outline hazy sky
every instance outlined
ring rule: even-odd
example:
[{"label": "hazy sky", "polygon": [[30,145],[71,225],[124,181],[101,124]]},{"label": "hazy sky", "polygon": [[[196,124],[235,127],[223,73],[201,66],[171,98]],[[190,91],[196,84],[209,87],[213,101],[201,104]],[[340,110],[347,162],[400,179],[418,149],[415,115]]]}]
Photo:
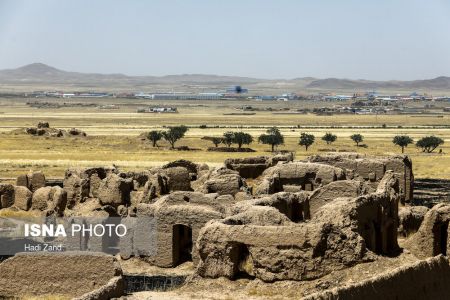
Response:
[{"label": "hazy sky", "polygon": [[158,75],[196,73],[249,76],[262,78],[335,77],[374,79],[421,79],[450,74],[450,1],[446,0],[221,0],[123,0],[119,1],[109,0],[0,0],[0,69],[13,68],[35,62],[42,62],[65,70],[85,72],[120,73],[131,75]]}]

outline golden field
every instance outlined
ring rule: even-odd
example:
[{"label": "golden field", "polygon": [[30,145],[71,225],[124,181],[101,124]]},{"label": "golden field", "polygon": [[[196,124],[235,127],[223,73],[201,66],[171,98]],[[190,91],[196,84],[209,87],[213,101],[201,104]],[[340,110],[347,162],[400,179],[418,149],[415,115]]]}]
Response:
[{"label": "golden field", "polygon": [[[88,166],[114,164],[126,170],[133,169],[143,169],[177,159],[184,159],[216,165],[220,165],[225,158],[261,155],[268,155],[270,147],[256,142],[258,136],[270,126],[279,126],[285,137],[285,145],[278,148],[295,152],[296,158],[301,159],[309,155],[331,151],[356,151],[362,153],[380,155],[400,153],[400,148],[392,144],[392,138],[399,134],[408,134],[416,140],[425,135],[435,135],[444,139],[445,143],[442,148],[442,153],[424,154],[412,144],[404,151],[413,158],[415,176],[419,178],[450,178],[450,115],[430,115],[422,116],[400,115],[346,115],[318,116],[311,114],[278,114],[268,111],[256,111],[254,115],[224,115],[224,113],[237,113],[236,107],[244,104],[236,102],[204,101],[166,102],[166,105],[178,106],[179,114],[150,114],[136,113],[136,109],[139,105],[150,104],[158,105],[147,100],[117,99],[104,99],[103,103],[119,105],[120,109],[112,110],[101,110],[94,107],[76,107],[53,109],[38,109],[28,107],[23,99],[14,101],[2,99],[0,105],[0,178],[12,178],[31,169],[44,171],[48,177],[62,177],[66,168],[72,166]],[[252,153],[237,153],[207,152],[207,148],[213,146],[211,142],[200,139],[204,136],[219,136],[229,130],[241,130],[252,134],[256,141],[249,147],[257,151]],[[143,132],[156,129],[164,130],[164,126],[182,125],[191,127],[184,138],[178,142],[176,146],[186,146],[196,150],[186,151],[169,150],[166,142],[162,141],[159,148],[153,148],[149,141],[142,141],[138,136]],[[51,127],[66,129],[75,127],[86,132],[88,137],[57,138],[53,137],[37,137],[19,133],[17,129],[34,126],[40,121],[48,121]],[[286,103],[258,103],[246,101],[245,105],[295,108],[321,106],[325,103],[306,103],[299,100]],[[306,152],[297,142],[302,131],[316,135],[316,143]],[[356,147],[349,137],[352,133],[361,133],[368,148]],[[329,146],[320,139],[326,131],[338,135],[337,141]],[[50,101],[67,101],[66,99],[51,99]],[[89,100],[70,100],[69,101],[80,102]],[[207,128],[198,128],[205,124]]]}]

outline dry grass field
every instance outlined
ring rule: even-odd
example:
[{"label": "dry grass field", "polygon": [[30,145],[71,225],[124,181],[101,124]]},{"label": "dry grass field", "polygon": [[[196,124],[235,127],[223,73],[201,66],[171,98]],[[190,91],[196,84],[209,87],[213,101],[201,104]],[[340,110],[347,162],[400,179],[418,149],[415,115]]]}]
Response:
[{"label": "dry grass field", "polygon": [[[114,164],[124,169],[143,169],[177,159],[184,159],[218,165],[226,158],[269,154],[269,147],[255,142],[249,146],[257,153],[233,153],[207,152],[207,148],[213,146],[210,142],[200,139],[204,136],[219,136],[229,130],[241,130],[252,134],[255,139],[270,126],[279,126],[285,137],[285,145],[278,148],[295,152],[296,158],[300,159],[312,154],[328,151],[352,151],[379,155],[401,153],[400,148],[392,145],[392,138],[399,134],[408,134],[416,140],[423,136],[432,134],[445,139],[441,154],[424,154],[412,144],[405,151],[413,158],[415,176],[419,178],[450,178],[450,115],[437,116],[432,114],[419,116],[405,115],[346,115],[318,116],[311,114],[284,114],[267,111],[256,111],[254,115],[223,115],[238,112],[235,108],[244,105],[251,105],[255,107],[289,108],[316,107],[334,104],[324,103],[294,101],[285,103],[245,101],[245,103],[232,101],[225,102],[215,101],[169,101],[164,104],[178,107],[179,114],[150,114],[136,113],[136,108],[143,105],[160,105],[160,101],[121,99],[104,99],[102,104],[117,104],[121,109],[109,110],[101,110],[94,107],[71,107],[55,109],[38,109],[27,106],[24,99],[1,99],[0,107],[0,178],[12,178],[31,169],[42,170],[50,177],[62,177],[66,168],[70,166],[86,166]],[[168,126],[182,124],[190,126],[185,138],[178,142],[176,146],[186,146],[196,150],[186,151],[169,150],[166,142],[160,142],[160,148],[153,148],[148,141],[142,141],[138,136],[143,132]],[[75,127],[86,132],[89,136],[72,138],[40,137],[10,133],[17,129],[36,125],[40,121],[48,121],[52,127],[67,129]],[[316,135],[316,142],[307,152],[297,144],[301,131]],[[365,138],[364,143],[368,148],[356,147],[349,137],[352,133],[361,133]],[[320,139],[326,131],[338,135],[337,141],[329,146]],[[88,102],[93,99],[38,99],[41,101]],[[207,125],[202,130],[199,125]]]}]

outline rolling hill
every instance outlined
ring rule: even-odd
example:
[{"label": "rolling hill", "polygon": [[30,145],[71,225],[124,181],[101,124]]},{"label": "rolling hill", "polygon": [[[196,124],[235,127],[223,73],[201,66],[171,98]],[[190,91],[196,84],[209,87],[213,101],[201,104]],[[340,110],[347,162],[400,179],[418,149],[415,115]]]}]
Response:
[{"label": "rolling hill", "polygon": [[309,77],[271,80],[246,77],[199,74],[190,74],[159,76],[129,76],[122,74],[104,74],[71,72],[65,71],[40,63],[35,63],[14,69],[0,70],[0,86],[31,87],[36,89],[53,87],[58,88],[71,88],[112,89],[136,89],[158,87],[169,87],[196,86],[200,88],[220,88],[232,85],[244,85],[255,90],[285,89],[290,90],[333,91],[331,90],[354,91],[381,90],[407,90],[411,91],[420,90],[434,91],[432,90],[450,91],[450,77],[441,76],[433,79],[406,81],[400,81],[396,80],[390,81],[357,80],[333,78],[320,79]]}]

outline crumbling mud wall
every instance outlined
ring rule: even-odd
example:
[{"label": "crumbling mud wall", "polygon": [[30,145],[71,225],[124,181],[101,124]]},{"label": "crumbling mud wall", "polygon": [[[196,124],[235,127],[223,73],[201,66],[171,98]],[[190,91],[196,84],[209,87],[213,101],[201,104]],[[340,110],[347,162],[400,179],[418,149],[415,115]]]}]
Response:
[{"label": "crumbling mud wall", "polygon": [[377,254],[392,254],[398,250],[397,237],[397,222],[399,191],[398,180],[392,172],[387,172],[374,193],[352,198],[339,198],[324,205],[308,220],[304,217],[302,222],[293,223],[289,215],[289,209],[283,209],[288,202],[286,196],[290,193],[284,193],[284,203],[272,195],[273,198],[252,200],[248,205],[238,203],[232,208],[233,214],[221,220],[213,220],[200,230],[197,245],[201,260],[196,271],[200,276],[216,278],[223,276],[233,279],[242,275],[255,277],[268,282],[279,280],[309,280],[319,278],[333,271],[343,269],[362,262],[375,259]]},{"label": "crumbling mud wall", "polygon": [[259,198],[236,202],[236,204],[231,207],[231,214],[234,215],[242,213],[250,209],[255,209],[255,207],[269,207],[277,209],[281,214],[285,216],[291,221],[295,223],[301,222],[310,219],[310,212],[309,193],[304,191],[295,193],[283,192],[259,197]]},{"label": "crumbling mud wall", "polygon": [[418,231],[412,235],[405,241],[404,246],[419,258],[425,258],[435,256],[440,254],[444,255],[448,255],[448,251],[450,251],[449,229],[450,217],[450,205],[448,204],[442,203],[435,206],[426,213],[420,226]]},{"label": "crumbling mud wall", "polygon": [[240,176],[238,171],[231,170],[224,167],[213,170],[209,170],[208,172],[204,172],[197,180],[193,182],[193,186],[195,191],[207,194],[210,193],[217,193],[221,195],[230,195],[234,196],[240,192],[251,193],[246,183],[245,179]]},{"label": "crumbling mud wall", "polygon": [[174,192],[172,194],[162,197],[152,204],[139,204],[137,208],[137,217],[150,217],[155,219],[157,225],[156,240],[156,254],[147,258],[148,261],[158,266],[165,267],[174,267],[186,261],[198,262],[198,253],[195,243],[200,229],[210,220],[223,218],[227,213],[227,202],[233,203],[234,199],[231,195],[228,197],[215,194],[210,194],[206,195],[198,192]]},{"label": "crumbling mud wall", "polygon": [[68,208],[72,208],[77,204],[83,202],[88,198],[94,197],[98,197],[98,191],[102,180],[106,178],[109,174],[116,174],[119,172],[114,168],[110,168],[99,167],[95,168],[71,168],[66,170],[63,183],[63,188],[67,191],[68,199]]},{"label": "crumbling mud wall", "polygon": [[359,196],[373,192],[373,189],[364,182],[356,180],[341,180],[339,181],[335,181],[328,184],[320,187],[313,191],[309,197],[310,212],[314,215],[318,209],[327,203],[331,202],[338,198],[347,197],[355,197]]},{"label": "crumbling mud wall", "polygon": [[383,157],[371,156],[355,153],[326,153],[328,154],[310,156],[307,160],[311,162],[325,164],[335,166],[345,170],[346,178],[349,179],[359,179],[364,180],[376,186],[377,182],[383,177],[385,172],[389,170],[392,170],[399,180],[401,193],[403,194],[403,199],[401,199],[401,203],[413,201],[413,194],[414,178],[412,168],[412,160],[406,155],[399,155]]},{"label": "crumbling mud wall", "polygon": [[325,205],[313,216],[312,220],[323,221],[329,220],[329,222],[335,223],[344,228],[348,222],[352,223],[351,227],[365,240],[365,247],[376,254],[387,255],[395,254],[399,248],[397,240],[398,218],[398,209],[399,195],[398,180],[391,170],[384,175],[375,192],[354,198],[339,198]]},{"label": "crumbling mud wall", "polygon": [[[94,290],[108,285],[109,294],[113,297],[118,297],[122,295],[123,291],[123,287],[121,279],[122,272],[117,262],[113,256],[100,253],[70,252],[57,253],[21,253],[0,263],[0,297],[12,297],[39,296],[51,295],[55,296],[76,297],[81,296]],[[112,287],[109,280],[114,280],[114,284]]]},{"label": "crumbling mud wall", "polygon": [[31,191],[34,192],[38,189],[45,186],[46,184],[46,179],[43,173],[41,172],[29,172],[31,173],[21,175],[17,178],[16,182],[16,186],[23,186],[27,188]]},{"label": "crumbling mud wall", "polygon": [[293,153],[289,153],[287,154],[280,154],[273,156],[262,156],[242,158],[226,159],[224,163],[227,168],[233,170],[238,171],[240,176],[244,178],[256,178],[260,176],[267,168],[272,167],[276,165],[280,162],[291,162],[294,158]]},{"label": "crumbling mud wall", "polygon": [[[367,260],[363,240],[358,238],[356,234],[346,230],[342,230],[329,224],[304,224],[303,226],[291,224],[286,219],[282,224],[270,225],[258,225],[246,224],[235,218],[219,222],[213,222],[204,227],[197,241],[201,259],[196,272],[201,276],[215,278],[220,277],[237,278],[241,276],[248,276],[255,277],[268,282],[279,280],[309,280],[321,277],[333,271]],[[328,249],[325,244],[330,242],[334,250]],[[345,240],[339,240],[341,236],[347,236]]]},{"label": "crumbling mud wall", "polygon": [[[381,255],[395,255],[399,249],[397,242],[399,222],[398,203],[404,198],[402,178],[383,160],[347,156],[332,163],[290,161],[292,157],[265,157],[227,161],[223,167],[213,168],[181,160],[140,172],[121,172],[116,167],[77,168],[67,170],[63,188],[37,185],[29,184],[31,175],[20,178],[21,186],[5,185],[0,188],[1,208],[38,212],[45,216],[86,217],[105,218],[118,216],[132,233],[119,241],[119,255],[124,259],[135,256],[159,267],[174,267],[187,261],[193,261],[199,276],[237,278],[241,276],[255,277],[268,282],[280,280],[309,280],[319,278],[331,272],[376,259]],[[411,238],[418,235],[414,233],[422,220],[415,212],[410,215],[403,206],[405,218],[399,218],[404,229]],[[101,251],[99,240],[91,239],[87,242],[78,238],[87,246],[76,249]],[[264,167],[261,177],[255,179],[255,191],[243,177],[253,177]],[[147,218],[155,222],[136,224],[133,220]],[[405,170],[405,162],[394,157],[393,161]],[[427,251],[426,257],[447,251]],[[433,239],[423,238],[421,244],[434,243]],[[433,226],[423,231],[429,235],[435,232]],[[439,226],[448,226],[444,218]],[[441,231],[441,240],[447,231]],[[429,224],[437,223],[429,218]],[[427,223],[424,215],[422,225]],[[434,248],[426,245],[424,249]]]},{"label": "crumbling mud wall", "polygon": [[398,230],[399,236],[408,237],[418,231],[421,225],[426,214],[429,210],[429,208],[424,206],[400,206],[399,209],[399,226]]},{"label": "crumbling mud wall", "polygon": [[271,194],[284,191],[295,192],[303,190],[312,191],[318,187],[338,180],[345,180],[345,174],[343,169],[336,167],[322,164],[298,162],[292,162],[290,163],[281,163],[264,171],[261,182],[256,188],[255,195]]},{"label": "crumbling mud wall", "polygon": [[450,294],[450,268],[448,258],[441,255],[403,267],[402,267],[367,280],[358,283],[313,294],[303,298],[303,300],[336,300],[343,299],[350,300],[354,299],[375,300],[383,299],[388,300],[434,299],[448,299]]},{"label": "crumbling mud wall", "polygon": [[14,190],[14,186],[10,184],[0,184],[0,209],[11,207],[14,203],[14,196],[15,192]]}]

